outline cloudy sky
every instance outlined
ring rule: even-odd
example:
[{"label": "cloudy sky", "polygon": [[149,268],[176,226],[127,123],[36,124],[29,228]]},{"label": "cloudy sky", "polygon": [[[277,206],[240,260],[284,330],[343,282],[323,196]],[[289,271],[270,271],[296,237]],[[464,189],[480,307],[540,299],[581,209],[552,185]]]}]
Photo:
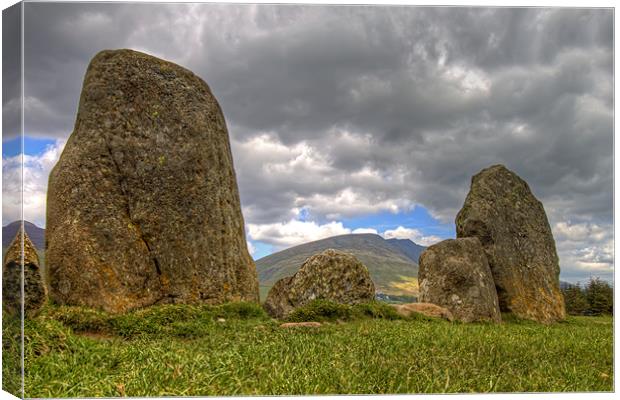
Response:
[{"label": "cloudy sky", "polygon": [[[468,191],[471,176],[486,166],[501,162],[524,178],[545,207],[557,242],[563,281],[584,281],[593,274],[610,280],[613,269],[613,17],[611,9],[558,9],[454,8],[201,4],[25,4],[25,171],[24,218],[44,227],[47,177],[73,127],[83,74],[90,59],[101,49],[132,48],[167,59],[193,70],[208,83],[223,109],[228,124],[250,248],[255,258],[304,242],[343,233],[375,232],[386,237],[410,238],[424,246],[455,235],[454,219]],[[20,101],[7,88],[4,95],[3,152],[3,225],[19,217],[19,201],[10,180],[19,172],[18,118],[10,117]]]}]

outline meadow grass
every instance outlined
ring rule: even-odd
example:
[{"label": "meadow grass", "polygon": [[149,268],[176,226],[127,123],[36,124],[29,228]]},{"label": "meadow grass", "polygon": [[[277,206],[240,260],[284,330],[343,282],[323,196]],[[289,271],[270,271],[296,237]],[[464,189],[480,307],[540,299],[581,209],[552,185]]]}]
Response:
[{"label": "meadow grass", "polygon": [[289,320],[322,319],[322,327],[283,329],[256,305],[240,303],[216,307],[171,305],[155,307],[118,316],[74,307],[47,306],[39,316],[25,322],[25,396],[30,397],[169,396],[320,394],[496,392],[613,391],[613,338],[611,317],[570,317],[563,323],[543,325],[507,317],[503,324],[462,324],[422,317],[403,319],[378,303],[343,308],[316,301],[304,310],[292,315]]},{"label": "meadow grass", "polygon": [[2,389],[19,397],[21,396],[21,385],[22,381],[21,370],[22,365],[21,350],[21,322],[19,317],[10,317],[3,313],[2,326]]}]

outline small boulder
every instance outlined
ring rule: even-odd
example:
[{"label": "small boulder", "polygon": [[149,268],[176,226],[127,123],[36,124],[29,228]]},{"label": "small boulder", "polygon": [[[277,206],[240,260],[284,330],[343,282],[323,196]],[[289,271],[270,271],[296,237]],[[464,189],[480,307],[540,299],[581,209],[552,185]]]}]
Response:
[{"label": "small boulder", "polygon": [[395,309],[398,314],[406,318],[410,317],[412,314],[416,313],[421,314],[428,317],[439,318],[444,319],[452,322],[454,318],[452,314],[447,308],[441,307],[435,304],[429,303],[408,303],[406,304],[396,304],[392,305]]},{"label": "small boulder", "polygon": [[13,315],[17,315],[21,313],[21,295],[22,233],[23,231],[24,294],[25,293],[24,309],[27,317],[31,317],[37,314],[47,299],[47,290],[42,277],[38,255],[34,246],[27,234],[20,228],[16,236],[13,240],[6,253],[2,272],[3,278],[3,284],[2,301],[4,311]]},{"label": "small boulder", "polygon": [[375,288],[367,269],[359,260],[352,255],[331,249],[327,249],[321,253],[312,256],[307,259],[295,275],[278,280],[268,294],[264,307],[269,314],[276,318],[284,318],[296,308],[300,307],[316,299],[323,299],[346,304],[352,304],[370,301],[374,300]]},{"label": "small boulder", "polygon": [[429,247],[421,254],[419,265],[420,301],[433,303],[449,309],[456,320],[464,322],[486,321],[501,322],[501,316],[495,286],[490,268],[482,246],[477,238],[463,238],[446,240]]},{"label": "small boulder", "polygon": [[289,299],[289,287],[293,277],[286,277],[277,281],[270,290],[263,306],[266,312],[271,316],[278,318],[280,318],[286,315],[293,311],[294,307]]},{"label": "small boulder", "polygon": [[543,205],[532,193],[527,183],[513,172],[500,164],[482,170],[472,178],[471,187],[463,206],[456,218],[456,232],[458,238],[476,237],[480,240],[493,275],[501,311],[514,313],[517,317],[548,323],[565,319],[565,310],[563,298],[559,286],[559,263],[554,240]]},{"label": "small boulder", "polygon": [[279,326],[282,328],[290,328],[303,327],[307,327],[316,328],[321,326],[321,323],[317,322],[292,322],[290,323],[284,323]]}]

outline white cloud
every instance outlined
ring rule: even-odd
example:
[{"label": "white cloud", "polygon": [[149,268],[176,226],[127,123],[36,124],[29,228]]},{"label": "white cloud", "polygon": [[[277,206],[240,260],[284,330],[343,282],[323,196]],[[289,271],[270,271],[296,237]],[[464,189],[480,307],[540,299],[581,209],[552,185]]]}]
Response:
[{"label": "white cloud", "polygon": [[382,236],[387,239],[395,238],[400,239],[409,239],[418,244],[425,246],[429,246],[438,242],[443,239],[439,237],[434,235],[424,235],[420,230],[413,228],[406,228],[402,226],[399,226],[395,229],[391,230],[387,230],[383,232]]},{"label": "white cloud", "polygon": [[317,193],[307,197],[299,196],[296,200],[296,204],[302,204],[320,215],[324,215],[329,219],[337,219],[346,216],[353,216],[378,213],[382,211],[388,211],[392,213],[396,213],[403,210],[413,208],[413,204],[407,199],[390,198],[382,199],[383,196],[379,193],[369,193],[366,188],[360,187],[355,188],[347,187],[335,193],[329,194],[323,194]]},{"label": "white cloud", "polygon": [[254,254],[256,250],[255,246],[249,241],[246,241],[248,250],[250,254],[250,255],[254,255]]},{"label": "white cloud", "polygon": [[451,83],[457,85],[458,89],[468,94],[472,94],[481,92],[485,94],[488,94],[490,87],[490,82],[489,78],[485,76],[484,72],[478,70],[457,65],[447,67],[439,69],[442,77]]},{"label": "white cloud", "polygon": [[342,163],[358,163],[364,156],[359,153],[372,153],[372,142],[367,135],[335,130],[328,146],[332,153],[321,148],[325,144],[303,141],[287,146],[272,133],[264,132],[244,140],[237,140],[232,136],[232,145],[245,219],[251,223],[263,223],[297,217],[298,211],[302,209],[313,215],[330,220],[388,211],[394,213],[413,208],[413,203],[406,194],[409,185],[404,178],[404,167],[386,170],[363,163],[353,171],[342,167]]},{"label": "white cloud", "polygon": [[567,280],[574,281],[576,277],[583,281],[585,276],[589,275],[600,276],[607,279],[612,277],[614,266],[614,249],[613,226],[609,224],[597,224],[589,222],[574,223],[568,222],[557,222],[552,228],[560,261],[561,273]]},{"label": "white cloud", "polygon": [[321,152],[304,141],[302,141],[292,146],[286,146],[281,142],[271,133],[262,133],[243,142],[235,142],[235,149],[246,155],[252,156],[252,160],[256,162],[260,161],[262,172],[269,174],[271,173],[276,174],[281,178],[301,172],[312,174],[331,171],[329,163]]},{"label": "white cloud", "polygon": [[376,229],[370,228],[358,228],[354,230],[351,232],[354,234],[378,234],[378,232]]},{"label": "white cloud", "polygon": [[577,224],[571,224],[567,222],[557,222],[553,228],[554,238],[559,241],[566,241],[579,242],[589,240],[603,241],[611,232],[609,227],[603,227],[596,224],[585,223]]},{"label": "white cloud", "polygon": [[320,225],[313,221],[301,221],[292,219],[285,223],[277,223],[257,225],[258,224],[248,224],[248,236],[255,241],[261,241],[272,245],[279,249],[285,248],[338,235],[349,234],[352,230],[344,227],[342,223],[333,221]]},{"label": "white cloud", "polygon": [[21,217],[21,183],[22,179],[21,170],[22,159],[21,161],[21,155],[8,158],[3,158],[2,175],[2,196],[3,226],[15,220],[19,220]]},{"label": "white cloud", "polygon": [[[48,146],[44,152],[37,156],[23,155],[23,215],[25,220],[32,222],[41,227],[45,227],[46,197],[49,173],[59,158],[65,143],[65,140],[57,140],[55,144]],[[20,218],[21,204],[21,163],[22,155],[11,157],[3,159],[3,221],[4,225]]]},{"label": "white cloud", "polygon": [[334,236],[349,234],[379,234],[386,239],[394,238],[403,239],[409,239],[420,245],[428,246],[443,240],[439,237],[434,235],[425,235],[420,230],[416,229],[407,228],[400,226],[395,229],[387,230],[382,233],[373,228],[357,228],[353,230],[344,226],[342,222],[334,221],[323,224],[318,224],[314,221],[303,221],[292,219],[287,222],[282,223],[262,224],[247,224],[248,237],[254,241],[260,241],[274,246],[276,251],[286,248]]}]

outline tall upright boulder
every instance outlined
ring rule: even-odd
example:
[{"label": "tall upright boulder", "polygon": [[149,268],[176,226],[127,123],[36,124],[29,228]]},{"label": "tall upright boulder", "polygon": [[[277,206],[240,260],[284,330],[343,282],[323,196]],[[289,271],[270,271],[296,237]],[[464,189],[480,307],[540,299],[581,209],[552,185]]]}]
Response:
[{"label": "tall upright boulder", "polygon": [[471,188],[463,206],[456,218],[456,232],[458,238],[477,237],[480,241],[487,257],[497,290],[500,309],[506,312],[511,312],[519,317],[547,323],[565,319],[564,301],[559,286],[559,263],[554,240],[543,205],[533,194],[525,181],[502,165],[494,165],[481,171],[472,178]]},{"label": "tall upright boulder", "polygon": [[49,178],[47,206],[46,259],[52,300],[62,304],[93,306],[113,313],[161,303],[205,303],[213,304],[237,300],[258,302],[258,284],[254,262],[248,253],[238,191],[227,129],[221,109],[206,83],[190,71],[170,62],[131,50],[106,50],[97,54],[88,67],[84,81],[74,130]]},{"label": "tall upright boulder", "polygon": [[493,277],[483,249],[478,239],[473,238],[448,239],[427,248],[420,256],[418,280],[420,288],[419,301],[435,304],[447,308],[452,314],[454,318],[463,322],[475,322],[480,321],[501,322],[501,317],[499,305]]},{"label": "tall upright boulder", "polygon": [[328,249],[306,259],[299,270],[293,276],[283,278],[276,282],[269,292],[264,305],[265,310],[272,316],[278,318],[285,317],[297,308],[303,306],[316,299],[323,299],[346,304],[354,304],[373,300],[375,295],[375,287],[367,268],[354,255],[332,249]]},{"label": "tall upright boulder", "polygon": [[[21,314],[22,300],[22,248],[23,250],[23,269],[24,301],[23,305],[26,316],[34,316],[41,308],[45,304],[47,297],[47,290],[43,278],[38,255],[34,246],[27,234],[20,228],[7,250],[4,258],[2,276],[2,296],[3,310],[9,314],[16,315]],[[22,245],[22,232],[23,234],[23,248]]]}]

